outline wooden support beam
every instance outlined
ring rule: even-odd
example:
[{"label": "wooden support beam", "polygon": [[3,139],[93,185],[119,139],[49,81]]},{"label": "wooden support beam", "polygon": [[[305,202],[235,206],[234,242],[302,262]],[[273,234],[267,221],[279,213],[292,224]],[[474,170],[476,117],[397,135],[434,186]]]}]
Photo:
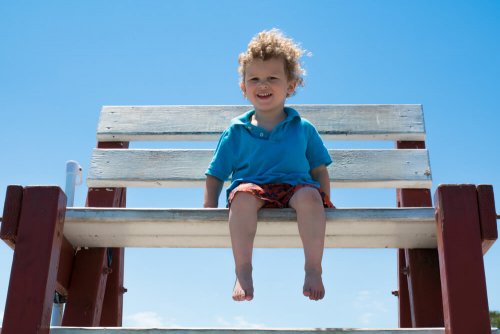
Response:
[{"label": "wooden support beam", "polygon": [[[444,326],[439,269],[438,255],[436,249],[405,249],[404,252],[406,265],[405,270],[407,283],[411,316],[411,323],[413,328],[432,327],[440,327]],[[397,201],[398,207],[432,207],[432,199],[430,189],[397,189]],[[408,149],[421,150],[425,149],[425,142],[421,141],[400,141],[396,143],[398,149]],[[406,312],[408,306],[400,304],[400,314],[407,316],[402,312]],[[400,274],[398,278],[403,278]],[[400,318],[401,322],[405,319]]]},{"label": "wooden support beam", "polygon": [[[17,237],[19,221],[21,212],[24,187],[17,185],[8,185],[6,193],[2,222],[0,234],[0,238],[10,246],[14,250]],[[58,266],[59,270],[56,283],[56,291],[62,295],[66,296],[74,253],[72,245],[63,237],[59,264]]]},{"label": "wooden support beam", "polygon": [[[437,251],[434,249],[405,249],[406,276],[408,289],[412,323],[412,327],[416,328],[427,327],[440,327],[444,326],[441,292],[441,284],[439,272],[439,264]],[[398,206],[403,207],[419,207],[423,206],[427,207],[432,205],[431,198],[429,190],[413,189],[403,189],[398,191]]]},{"label": "wooden support beam", "polygon": [[102,301],[104,297],[107,275],[107,255],[106,248],[93,248],[89,249],[82,249],[76,253],[68,294],[68,299],[62,321],[62,326],[88,326],[92,327],[99,326],[102,309]]},{"label": "wooden support beam", "polygon": [[75,251],[73,247],[69,241],[63,236],[57,277],[56,287],[56,291],[63,296],[68,297],[68,290],[71,278],[71,274],[73,266]]},{"label": "wooden support beam", "polygon": [[440,327],[444,326],[441,290],[441,284],[439,272],[439,263],[437,251],[434,249],[406,249],[405,253],[408,271],[408,282],[412,320],[412,327],[416,328],[435,327]]},{"label": "wooden support beam", "polygon": [[112,254],[111,273],[108,275],[105,294],[103,305],[103,309],[100,322],[100,326],[109,327],[118,327],[122,326],[123,296],[126,290],[123,285],[124,283],[124,248],[108,248],[108,251],[111,250]]},{"label": "wooden support beam", "polygon": [[4,316],[2,334],[34,333],[39,334],[49,334],[51,313],[56,281],[57,269],[63,235],[63,228],[66,206],[66,196],[59,187],[52,186],[46,187],[40,186],[36,187],[26,187],[23,192],[22,207],[19,223]]},{"label": "wooden support beam", "polygon": [[[62,324],[66,326],[97,326],[104,324],[111,326],[121,326],[122,322],[123,290],[123,251],[118,249],[114,252],[112,260],[116,270],[109,267],[107,248],[91,248],[80,251],[76,254],[72,272],[67,304]],[[86,207],[124,207],[126,202],[126,188],[89,188],[86,203]],[[128,142],[98,142],[97,148],[128,149]]]},{"label": "wooden support beam", "polygon": [[397,259],[398,263],[398,290],[396,294],[398,298],[398,326],[401,328],[412,328],[411,310],[409,296],[406,257],[404,249],[398,249]]},{"label": "wooden support beam", "polygon": [[481,231],[482,247],[483,253],[484,255],[498,238],[498,232],[497,228],[495,203],[494,198],[493,187],[490,185],[478,185],[477,188],[480,223]]},{"label": "wooden support beam", "polygon": [[474,185],[440,185],[437,190],[435,196],[435,202],[437,213],[437,224],[436,228],[438,239],[438,246],[443,298],[444,318],[447,334],[486,334],[491,332],[482,248],[477,189]]},{"label": "wooden support beam", "polygon": [[17,235],[22,203],[23,194],[24,188],[18,185],[9,185],[7,188],[3,212],[1,228],[0,233],[0,238],[5,242],[14,250]]}]

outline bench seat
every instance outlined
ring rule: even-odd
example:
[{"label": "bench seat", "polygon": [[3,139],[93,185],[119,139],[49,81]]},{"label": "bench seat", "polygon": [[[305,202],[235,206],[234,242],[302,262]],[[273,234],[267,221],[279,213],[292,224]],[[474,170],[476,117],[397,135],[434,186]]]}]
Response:
[{"label": "bench seat", "polygon": [[[64,234],[74,247],[170,247],[209,248],[230,247],[227,209],[141,209],[119,208],[69,208],[66,213]],[[343,209],[327,209],[326,247],[345,248],[437,248],[434,208],[389,208],[355,209],[341,208]],[[302,247],[297,227],[295,210],[289,209],[262,209],[259,214],[258,228],[255,246],[262,248],[291,248]]]}]

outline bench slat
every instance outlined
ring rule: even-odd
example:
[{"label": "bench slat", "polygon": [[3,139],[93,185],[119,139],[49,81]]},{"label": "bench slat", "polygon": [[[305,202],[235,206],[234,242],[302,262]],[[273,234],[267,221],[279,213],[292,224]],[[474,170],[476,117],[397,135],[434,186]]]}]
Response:
[{"label": "bench slat", "polygon": [[[331,328],[312,328],[308,329],[300,328],[288,328],[284,329],[276,328],[268,329],[264,328],[254,329],[218,328],[145,328],[130,327],[128,328],[78,327],[51,327],[51,334],[312,334],[316,333],[321,334],[445,334],[445,328],[409,328],[385,329]],[[492,329],[491,333],[496,334],[500,332],[496,329]]]},{"label": "bench slat", "polygon": [[[227,209],[139,209],[117,208],[67,208],[64,233],[74,247],[180,247],[225,248],[230,246]],[[434,208],[374,208],[372,209],[327,209],[326,247],[346,248],[436,248]],[[293,248],[302,247],[297,227],[295,210],[289,209],[262,209],[259,213],[259,221],[255,246],[263,248]]]},{"label": "bench slat", "polygon": [[[88,187],[184,187],[201,186],[205,180],[204,173],[213,155],[213,150],[200,149],[192,150],[186,150],[130,149],[126,150],[116,149],[94,149],[87,180]],[[385,149],[375,150],[329,150],[334,163],[328,167],[333,187],[397,188],[431,188],[431,177],[429,160],[427,150],[399,150]]]},{"label": "bench slat", "polygon": [[[194,140],[217,140],[221,132],[228,126],[231,119],[249,110],[251,106],[237,106],[106,106],[102,108],[97,133],[97,141],[135,141]],[[323,139],[350,140],[398,140],[421,141],[425,140],[425,132],[422,105],[290,105],[298,110],[303,117],[311,121],[322,135]]]},{"label": "bench slat", "polygon": [[[439,328],[383,329],[357,329],[323,328],[297,329],[293,328],[281,329],[277,328],[269,329],[262,328],[256,329],[217,328],[136,328],[131,328],[77,327],[51,327],[51,334],[312,334],[316,333],[321,334],[445,334],[445,328]],[[492,334],[498,334],[499,330],[492,329]]]}]

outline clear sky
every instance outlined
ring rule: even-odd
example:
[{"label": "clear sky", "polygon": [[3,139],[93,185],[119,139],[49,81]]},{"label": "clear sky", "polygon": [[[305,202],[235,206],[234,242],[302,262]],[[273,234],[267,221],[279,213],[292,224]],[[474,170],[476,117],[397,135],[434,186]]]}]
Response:
[{"label": "clear sky", "polygon": [[[102,105],[246,104],[238,88],[237,58],[253,35],[261,30],[278,27],[314,54],[303,60],[307,71],[306,84],[290,102],[313,104],[373,104],[386,103],[423,104],[434,184],[451,183],[493,184],[498,193],[496,203],[500,209],[500,145],[498,100],[500,89],[500,2],[495,0],[463,1],[440,0],[320,1],[228,1],[111,0],[107,1],[23,1],[5,0],[0,2],[0,157],[0,204],[4,201],[7,184],[56,184],[64,187],[66,160],[78,160],[87,173],[91,150],[96,144],[95,133],[100,109]],[[126,262],[124,324],[130,326],[317,327],[397,327],[397,300],[389,293],[397,287],[395,250],[327,250],[324,259],[324,275],[327,291],[326,300],[311,303],[301,296],[302,277],[302,250],[255,250],[255,299],[252,303],[234,303],[229,296],[235,280],[230,249],[151,249],[131,249],[126,251]],[[128,206],[159,207],[201,207],[202,190],[152,190],[144,197],[140,191],[130,190]],[[337,206],[395,206],[395,195],[393,190],[358,192],[334,190],[332,196]],[[500,310],[500,246],[496,243],[485,257],[490,310]],[[0,318],[3,312],[13,251],[0,243]],[[77,187],[75,206],[84,206],[86,186]]]}]

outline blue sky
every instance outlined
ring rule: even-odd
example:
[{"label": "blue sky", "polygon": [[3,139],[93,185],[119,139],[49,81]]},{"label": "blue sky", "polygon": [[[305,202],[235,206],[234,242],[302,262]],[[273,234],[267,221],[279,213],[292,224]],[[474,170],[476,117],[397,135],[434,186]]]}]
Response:
[{"label": "blue sky", "polygon": [[[237,57],[254,33],[277,26],[314,55],[303,60],[307,71],[306,84],[289,103],[334,104],[421,103],[424,107],[434,184],[451,183],[491,184],[500,192],[499,116],[498,97],[500,90],[500,1],[401,0],[359,1],[166,1],[7,1],[0,2],[0,125],[0,155],[2,159],[0,178],[0,203],[4,201],[6,185],[56,184],[64,187],[66,160],[75,159],[87,170],[100,109],[104,105],[227,104],[247,104],[238,89]],[[229,249],[149,250],[133,249],[126,252],[126,262],[124,324],[131,326],[316,327],[397,327],[397,300],[389,292],[397,289],[395,250],[327,250],[324,259],[324,275],[327,291],[326,299],[317,303],[308,301],[300,295],[303,278],[301,250],[255,250],[256,299],[250,303],[235,304],[229,297],[234,280],[232,257]],[[200,207],[202,199],[202,190],[149,190],[147,197],[137,190],[130,190],[128,206],[157,207]],[[333,190],[332,197],[337,206],[395,206],[395,195],[393,190],[369,191]],[[485,257],[490,309],[500,310],[500,247],[496,243]],[[13,252],[3,242],[0,246],[0,318],[4,305]],[[84,206],[86,187],[77,188],[75,206]],[[499,194],[495,204],[500,209]]]}]

